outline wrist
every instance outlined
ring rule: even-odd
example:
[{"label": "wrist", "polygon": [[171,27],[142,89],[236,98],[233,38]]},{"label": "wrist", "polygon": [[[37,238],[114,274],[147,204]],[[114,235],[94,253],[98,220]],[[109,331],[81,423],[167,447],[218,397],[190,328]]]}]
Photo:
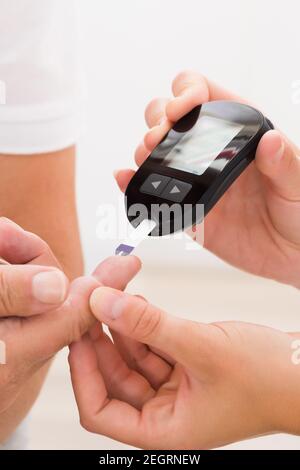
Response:
[{"label": "wrist", "polygon": [[0,443],[6,442],[15,431],[27,415],[35,402],[46,377],[48,371],[51,364],[51,360],[45,364],[30,378],[27,381],[22,388],[22,390],[11,405],[4,411],[0,415]]},{"label": "wrist", "polygon": [[300,435],[300,333],[298,334],[286,334],[287,339],[285,347],[282,353],[282,360],[278,364],[277,370],[274,370],[274,387],[272,393],[272,398],[269,403],[269,409],[271,416],[270,421],[273,432],[282,432],[290,434]]},{"label": "wrist", "polygon": [[300,289],[300,268],[299,270],[300,262],[300,245],[292,242],[285,241],[285,243],[280,243],[279,246],[281,246],[281,256],[280,261],[277,265],[277,274],[274,279],[279,281],[296,288],[296,289]]}]

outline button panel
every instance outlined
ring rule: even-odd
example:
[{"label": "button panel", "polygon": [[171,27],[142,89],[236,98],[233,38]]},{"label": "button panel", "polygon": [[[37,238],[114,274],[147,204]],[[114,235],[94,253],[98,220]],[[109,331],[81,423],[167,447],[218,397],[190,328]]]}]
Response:
[{"label": "button panel", "polygon": [[169,177],[153,173],[146,180],[142,185],[140,189],[141,192],[144,193],[156,196],[160,196],[163,191],[171,180],[171,178]]},{"label": "button panel", "polygon": [[171,201],[181,203],[190,191],[192,187],[192,185],[175,179],[172,179],[168,184],[162,193],[161,196],[163,198]]}]

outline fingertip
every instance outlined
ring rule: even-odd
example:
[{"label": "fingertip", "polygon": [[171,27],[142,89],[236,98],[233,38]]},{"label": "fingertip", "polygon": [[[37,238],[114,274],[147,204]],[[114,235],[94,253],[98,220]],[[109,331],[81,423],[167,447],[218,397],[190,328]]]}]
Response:
[{"label": "fingertip", "polygon": [[39,257],[45,249],[46,243],[36,235],[30,232],[26,231],[21,227],[9,219],[2,217],[0,219],[0,246],[1,256],[7,261],[12,264],[25,264]]},{"label": "fingertip", "polygon": [[150,152],[149,151],[146,147],[144,141],[140,143],[136,149],[134,158],[137,165],[137,166],[141,166],[141,165],[146,159],[149,155]]},{"label": "fingertip", "polygon": [[160,97],[154,99],[150,101],[145,110],[145,115],[144,115],[147,126],[150,128],[154,127],[154,126],[159,124],[164,120],[166,119],[165,110],[166,104],[168,103],[169,99],[170,98],[160,98]]},{"label": "fingertip", "polygon": [[[91,295],[89,302],[91,310],[93,314],[99,321],[103,321],[106,315],[105,314],[107,304],[107,300],[114,299],[120,294],[121,295],[122,293],[115,289],[105,286],[101,286],[94,290]],[[109,302],[110,304],[113,302]]]},{"label": "fingertip", "polygon": [[173,122],[176,122],[195,107],[210,100],[210,95],[208,83],[206,78],[198,72],[188,70],[180,73],[173,81],[172,90],[175,98],[170,101],[166,106],[166,112],[167,118]]},{"label": "fingertip", "polygon": [[209,95],[206,89],[200,84],[196,84],[188,88],[178,96],[174,98],[167,104],[166,109],[166,114],[169,120],[173,122],[177,122],[181,118],[188,113],[197,106],[206,102],[209,100]]},{"label": "fingertip", "polygon": [[122,169],[120,170],[115,170],[113,173],[115,179],[119,188],[123,193],[125,192],[130,181],[134,175],[135,171],[131,169]]},{"label": "fingertip", "polygon": [[123,256],[116,255],[109,257],[106,261],[110,264],[113,269],[118,269],[126,271],[132,275],[141,270],[142,264],[141,259],[134,255]]},{"label": "fingertip", "polygon": [[165,136],[169,131],[172,125],[172,124],[169,120],[165,120],[159,125],[155,126],[150,130],[146,133],[144,140],[144,144],[147,150],[151,152],[152,152],[157,145],[162,141]]},{"label": "fingertip", "polygon": [[131,256],[127,256],[127,258],[131,259],[131,263],[132,262],[134,267],[135,267],[136,272],[139,272],[142,268],[142,263],[141,259],[134,255],[129,255]]},{"label": "fingertip", "polygon": [[115,256],[116,260],[117,258],[118,265],[123,265],[125,271],[126,269],[131,279],[133,277],[141,270],[142,266],[142,261],[137,256],[133,255],[128,255],[130,256]]},{"label": "fingertip", "polygon": [[168,117],[169,120],[173,122],[177,122],[180,117],[184,115],[185,110],[187,109],[185,101],[182,97],[178,97],[171,100],[167,105],[166,109],[166,113]]},{"label": "fingertip", "polygon": [[114,287],[118,289],[124,289],[128,282],[130,282],[134,276],[138,273],[141,268],[141,261],[135,256],[111,256],[102,262],[98,265],[93,273],[93,277],[99,282],[104,285]]},{"label": "fingertip", "polygon": [[137,269],[140,269],[141,263],[140,259],[136,256],[132,255],[126,256],[122,256],[112,255],[107,258],[98,265],[94,271],[93,274],[94,277],[98,275],[100,271],[111,271],[111,270],[115,271],[117,268],[134,267]]},{"label": "fingertip", "polygon": [[266,132],[261,139],[258,146],[258,150],[263,150],[268,151],[268,152],[273,154],[277,152],[280,147],[284,144],[282,135],[281,134],[278,130],[271,130],[267,132]]},{"label": "fingertip", "polygon": [[179,96],[184,93],[192,87],[196,86],[202,89],[205,94],[207,101],[209,98],[209,90],[208,83],[206,77],[202,74],[196,71],[192,70],[184,70],[177,75],[173,81],[172,86],[172,91],[175,96]]},{"label": "fingertip", "polygon": [[272,175],[277,169],[277,167],[281,160],[284,154],[285,148],[285,143],[283,138],[281,134],[276,130],[270,130],[262,137],[259,143],[256,153],[256,164],[259,170],[266,175]]},{"label": "fingertip", "polygon": [[147,150],[151,152],[152,152],[155,147],[159,142],[161,138],[162,133],[159,125],[153,127],[145,134],[144,141],[144,145]]}]

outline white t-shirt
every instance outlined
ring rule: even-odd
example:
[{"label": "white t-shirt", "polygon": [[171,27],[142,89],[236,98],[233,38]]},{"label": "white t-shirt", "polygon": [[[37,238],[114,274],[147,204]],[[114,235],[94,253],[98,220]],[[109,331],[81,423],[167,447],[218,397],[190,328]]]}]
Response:
[{"label": "white t-shirt", "polygon": [[[79,66],[77,0],[0,0],[0,153],[17,154],[43,153],[62,149],[75,143],[82,128],[82,102],[85,95]],[[0,444],[0,449],[25,449],[27,442],[25,421],[7,442]]]},{"label": "white t-shirt", "polygon": [[0,153],[24,154],[48,152],[61,149],[75,143],[82,127],[82,101],[84,95],[78,57],[78,13],[76,0],[0,0]]}]

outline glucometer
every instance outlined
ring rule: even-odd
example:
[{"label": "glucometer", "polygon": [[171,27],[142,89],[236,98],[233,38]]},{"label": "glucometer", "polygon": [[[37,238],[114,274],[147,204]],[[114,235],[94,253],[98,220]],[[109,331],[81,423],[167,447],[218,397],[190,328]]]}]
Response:
[{"label": "glucometer", "polygon": [[[254,158],[261,137],[268,131],[273,129],[273,125],[262,113],[247,105],[226,101],[212,101],[196,107],[177,122],[138,170],[128,185],[125,196],[127,217],[130,223],[136,228],[143,220],[152,220],[154,224],[149,236],[161,236],[185,229],[200,222]],[[198,211],[197,207],[203,207],[202,211]]]}]

